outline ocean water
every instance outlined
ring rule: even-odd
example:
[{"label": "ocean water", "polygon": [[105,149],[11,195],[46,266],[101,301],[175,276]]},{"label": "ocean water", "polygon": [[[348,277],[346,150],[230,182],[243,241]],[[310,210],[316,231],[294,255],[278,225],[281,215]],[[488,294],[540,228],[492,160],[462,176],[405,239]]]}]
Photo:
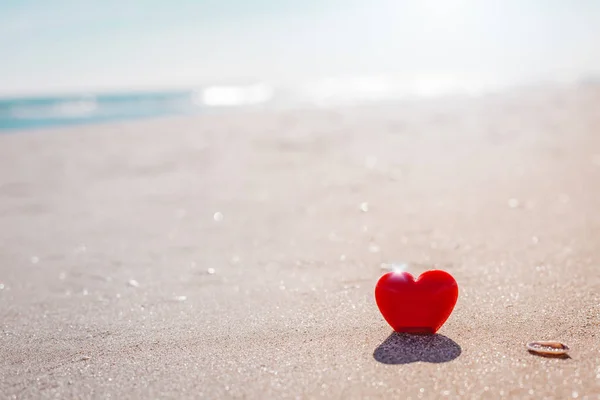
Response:
[{"label": "ocean water", "polygon": [[0,130],[6,131],[88,123],[95,123],[140,118],[173,114],[181,114],[199,111],[190,100],[190,93],[182,92],[167,92],[161,93],[104,94],[100,95],[77,95],[46,97],[29,97],[0,99]]},{"label": "ocean water", "polygon": [[56,96],[6,98],[0,100],[0,131],[5,131],[106,122],[173,115],[185,115],[238,107],[268,106],[273,101],[273,90],[265,84],[255,84],[253,85],[233,85],[209,86],[201,89],[173,91],[89,94]]},{"label": "ocean water", "polygon": [[193,101],[195,92],[187,91],[177,92],[139,93],[121,93],[92,95],[88,94],[80,95],[12,98],[0,99],[0,131],[7,131],[80,124],[97,123],[171,115],[196,113],[201,111],[201,107]]},{"label": "ocean water", "polygon": [[292,86],[279,86],[262,82],[248,85],[212,85],[194,89],[171,91],[141,91],[92,94],[88,93],[57,96],[41,96],[0,98],[0,134],[24,130],[74,125],[105,123],[157,117],[223,112],[238,109],[251,110],[255,109],[270,110],[302,108],[321,108],[419,100],[449,96],[475,97],[499,92],[507,89],[532,86],[596,84],[600,81],[597,75],[587,75],[580,79],[524,80],[473,79],[465,77],[455,78],[447,76],[422,75],[407,80],[388,76],[341,76],[305,81]]},{"label": "ocean water", "polygon": [[74,94],[59,96],[44,96],[0,98],[0,133],[30,129],[119,121],[166,116],[221,112],[238,108],[251,109],[275,109],[301,107],[325,107],[383,102],[448,95],[478,95],[502,88],[499,82],[458,80],[432,76],[414,77],[408,81],[384,76],[338,76],[298,83],[292,86],[279,86],[262,82],[243,85],[211,85],[195,89],[172,91],[147,91],[92,94]]}]

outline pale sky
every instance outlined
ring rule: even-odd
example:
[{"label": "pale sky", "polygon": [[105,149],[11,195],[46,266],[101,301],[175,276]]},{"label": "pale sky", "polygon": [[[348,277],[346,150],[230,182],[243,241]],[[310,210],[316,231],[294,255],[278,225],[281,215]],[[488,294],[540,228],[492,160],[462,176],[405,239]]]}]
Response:
[{"label": "pale sky", "polygon": [[492,77],[501,79],[571,77],[600,72],[600,2],[589,0],[568,2],[555,0],[507,1],[455,0],[304,0],[51,0],[0,0],[0,95],[180,87],[201,84],[256,80],[287,82],[308,78],[341,75],[395,75],[411,79],[416,76]]}]

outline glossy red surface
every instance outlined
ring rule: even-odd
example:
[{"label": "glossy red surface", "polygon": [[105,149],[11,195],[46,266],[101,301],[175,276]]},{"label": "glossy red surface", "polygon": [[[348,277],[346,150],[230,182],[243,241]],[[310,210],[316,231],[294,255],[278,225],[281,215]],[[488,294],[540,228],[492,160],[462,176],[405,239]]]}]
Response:
[{"label": "glossy red surface", "polygon": [[416,280],[409,272],[389,272],[380,278],[375,289],[376,302],[384,318],[395,331],[418,334],[433,334],[444,324],[452,312],[458,297],[458,286],[456,281],[449,273],[439,270],[433,270],[422,273]]}]

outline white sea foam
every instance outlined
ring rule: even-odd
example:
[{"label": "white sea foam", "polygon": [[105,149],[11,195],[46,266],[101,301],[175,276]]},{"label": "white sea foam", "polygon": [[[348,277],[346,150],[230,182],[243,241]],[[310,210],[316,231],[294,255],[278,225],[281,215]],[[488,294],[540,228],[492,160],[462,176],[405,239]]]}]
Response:
[{"label": "white sea foam", "polygon": [[270,100],[273,95],[273,88],[263,82],[255,85],[239,86],[230,85],[226,86],[210,86],[199,91],[194,94],[193,99],[194,103],[198,105],[211,106],[219,107],[220,106],[244,106],[261,104]]}]

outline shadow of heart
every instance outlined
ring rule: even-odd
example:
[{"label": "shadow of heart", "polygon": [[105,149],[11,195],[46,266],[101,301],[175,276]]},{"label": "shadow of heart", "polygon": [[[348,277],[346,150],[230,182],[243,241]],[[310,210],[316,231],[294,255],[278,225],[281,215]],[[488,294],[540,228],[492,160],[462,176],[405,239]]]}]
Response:
[{"label": "shadow of heart", "polygon": [[429,335],[416,335],[394,332],[382,343],[374,350],[373,357],[378,361],[385,364],[406,364],[416,362],[440,363],[452,361],[458,357],[461,353],[461,348],[457,343],[445,336],[439,334]]}]

